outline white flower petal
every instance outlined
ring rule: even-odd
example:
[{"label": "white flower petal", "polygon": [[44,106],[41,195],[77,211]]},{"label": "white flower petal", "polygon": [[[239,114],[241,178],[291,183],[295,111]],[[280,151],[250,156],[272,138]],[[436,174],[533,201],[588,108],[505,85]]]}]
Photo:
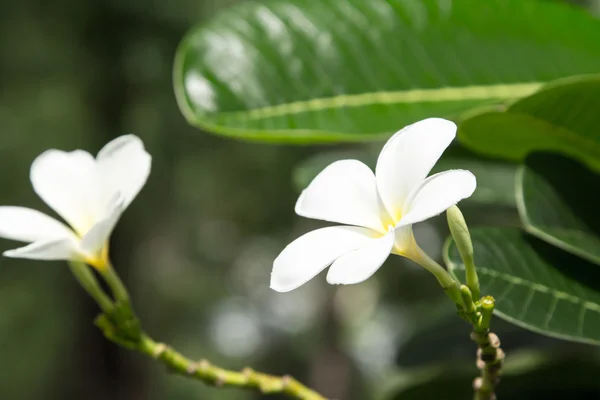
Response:
[{"label": "white flower petal", "polygon": [[7,257],[42,260],[77,260],[81,259],[77,247],[77,242],[72,238],[59,239],[38,241],[17,249],[5,251],[3,255]]},{"label": "white flower petal", "polygon": [[120,192],[124,199],[124,209],[128,206],[140,191],[146,182],[150,172],[151,166],[151,157],[144,148],[143,142],[136,136],[132,134],[119,137],[110,142],[100,150],[97,156],[98,170],[102,177],[103,185],[103,189],[106,201],[110,201],[115,194]]},{"label": "white flower petal", "polygon": [[327,281],[331,284],[354,284],[362,282],[372,276],[382,265],[388,257],[394,245],[394,232],[392,231],[381,238],[372,239],[363,246],[342,256],[335,261],[330,268],[327,275]]},{"label": "white flower petal", "polygon": [[51,217],[36,210],[22,207],[12,206],[2,206],[0,209],[0,237],[8,239],[26,242],[34,242],[42,240],[46,240],[73,237],[74,233],[62,223]]},{"label": "white flower petal", "polygon": [[375,232],[364,228],[340,226],[333,226],[320,229],[310,232],[300,237],[286,247],[275,260],[271,277],[271,288],[279,292],[287,292],[297,288],[311,279],[328,266],[339,257],[346,253],[362,246],[374,237]]},{"label": "white flower petal", "polygon": [[81,150],[66,152],[58,150],[48,150],[36,158],[31,166],[30,177],[35,192],[77,231],[81,234],[87,231],[95,221],[97,211],[96,206],[98,194],[96,189],[97,185],[95,162],[90,154]]},{"label": "white flower petal", "polygon": [[409,202],[406,215],[401,220],[398,226],[410,225],[425,220],[441,213],[457,203],[462,199],[470,197],[476,189],[476,178],[470,171],[462,170],[453,170],[443,172],[433,175],[425,180],[409,197]]},{"label": "white flower petal", "polygon": [[412,225],[408,225],[404,226],[401,226],[394,229],[395,236],[395,240],[393,252],[395,254],[401,255],[406,257],[407,255],[412,254],[412,250],[416,247],[416,243],[412,228]]},{"label": "white flower petal", "polygon": [[356,160],[341,160],[331,164],[322,171],[309,185],[302,193],[296,204],[295,210],[298,215],[306,217],[351,225],[366,227],[382,232],[387,232],[387,227],[382,225],[382,219],[390,219],[382,218],[381,211],[386,211],[381,207],[374,174],[365,164]]},{"label": "white flower petal", "polygon": [[91,256],[96,255],[104,246],[108,240],[124,209],[122,196],[118,196],[113,199],[111,210],[106,218],[98,222],[85,234],[81,240],[80,245],[82,252]]},{"label": "white flower petal", "polygon": [[454,138],[456,133],[456,126],[453,122],[438,118],[430,118],[410,125],[401,130],[391,137],[382,150],[378,159],[376,169],[376,177],[379,194],[389,213],[397,222],[405,212],[406,201],[408,196],[426,177],[443,152],[447,148]]}]

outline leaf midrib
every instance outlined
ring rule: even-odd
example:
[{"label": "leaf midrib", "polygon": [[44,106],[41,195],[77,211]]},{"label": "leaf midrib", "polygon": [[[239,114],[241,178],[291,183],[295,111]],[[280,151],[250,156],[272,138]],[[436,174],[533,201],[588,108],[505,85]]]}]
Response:
[{"label": "leaf midrib", "polygon": [[402,91],[381,91],[356,94],[347,94],[329,97],[324,97],[250,109],[242,111],[236,111],[216,112],[212,114],[235,119],[256,120],[322,110],[344,107],[358,107],[385,104],[408,104],[421,102],[432,103],[451,101],[486,100],[501,100],[521,97],[532,94],[545,83],[539,82],[528,82],[526,83],[470,86],[458,87],[446,87],[434,89],[414,89]]}]

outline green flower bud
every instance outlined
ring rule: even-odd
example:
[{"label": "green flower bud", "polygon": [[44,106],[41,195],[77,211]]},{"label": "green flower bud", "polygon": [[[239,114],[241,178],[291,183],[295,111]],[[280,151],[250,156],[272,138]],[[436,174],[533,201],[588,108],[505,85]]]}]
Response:
[{"label": "green flower bud", "polygon": [[462,259],[465,266],[466,280],[466,284],[470,290],[474,299],[480,298],[480,289],[479,282],[475,266],[473,252],[473,246],[467,225],[463,215],[456,205],[451,207],[447,211],[447,217],[449,228],[453,237]]}]

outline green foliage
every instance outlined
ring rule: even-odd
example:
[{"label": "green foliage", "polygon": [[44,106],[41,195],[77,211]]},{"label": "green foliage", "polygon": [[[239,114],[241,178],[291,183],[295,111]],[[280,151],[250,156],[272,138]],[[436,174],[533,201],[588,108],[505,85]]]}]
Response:
[{"label": "green foliage", "polygon": [[519,211],[525,228],[528,232],[545,241],[597,264],[600,264],[600,203],[600,176],[591,172],[579,163],[558,155],[536,154],[529,157],[518,173],[517,190]]},{"label": "green foliage", "polygon": [[529,152],[540,150],[555,151],[577,158],[595,170],[600,172],[600,132],[598,128],[598,115],[600,115],[600,74],[560,80],[532,95],[524,98],[511,105],[503,112],[487,112],[470,117],[460,125],[459,136],[461,143],[472,150],[482,154],[517,161],[523,160]]},{"label": "green foliage", "polygon": [[308,143],[312,142],[368,140],[387,136],[403,126],[429,116],[456,117],[475,107],[530,95],[546,82],[572,75],[596,73],[600,63],[600,22],[581,10],[559,3],[515,0],[464,0],[455,2],[398,0],[301,1],[271,0],[260,2],[248,2],[231,8],[193,29],[180,44],[175,63],[174,84],[180,108],[189,122],[208,131],[244,139]]},{"label": "green foliage", "polygon": [[[538,239],[530,236],[515,228],[478,228],[471,231],[482,294],[495,296],[497,315],[513,323],[543,334],[568,340],[594,344],[600,344],[600,268]],[[464,281],[464,268],[458,250],[450,239],[445,247],[444,256],[449,269],[459,280]]]}]

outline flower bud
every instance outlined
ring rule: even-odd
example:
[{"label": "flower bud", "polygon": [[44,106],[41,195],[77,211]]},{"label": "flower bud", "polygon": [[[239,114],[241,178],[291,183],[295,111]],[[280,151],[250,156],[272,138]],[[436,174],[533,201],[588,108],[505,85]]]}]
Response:
[{"label": "flower bud", "polygon": [[447,217],[449,228],[460,254],[464,265],[465,265],[466,283],[471,292],[474,299],[480,298],[480,291],[479,282],[474,263],[473,246],[467,225],[462,213],[456,205],[454,205],[447,210]]}]

